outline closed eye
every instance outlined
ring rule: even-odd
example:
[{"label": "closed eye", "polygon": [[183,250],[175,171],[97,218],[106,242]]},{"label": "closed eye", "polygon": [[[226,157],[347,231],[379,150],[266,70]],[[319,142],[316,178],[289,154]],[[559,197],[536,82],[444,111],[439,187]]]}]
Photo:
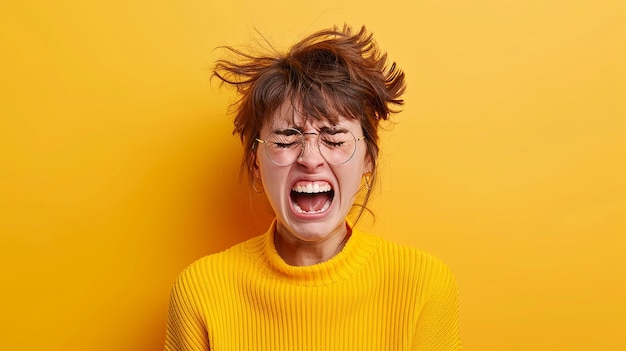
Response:
[{"label": "closed eye", "polygon": [[320,139],[320,141],[323,145],[328,147],[331,148],[339,148],[344,146],[346,142],[344,141],[332,141],[328,140]]},{"label": "closed eye", "polygon": [[298,146],[299,142],[292,142],[288,143],[280,142],[272,142],[273,145],[278,148],[284,149],[293,148],[297,146]]}]

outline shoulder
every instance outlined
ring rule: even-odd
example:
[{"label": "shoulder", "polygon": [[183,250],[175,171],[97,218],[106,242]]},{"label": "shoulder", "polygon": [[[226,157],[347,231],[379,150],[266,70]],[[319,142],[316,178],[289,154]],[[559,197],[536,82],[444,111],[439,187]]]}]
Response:
[{"label": "shoulder", "polygon": [[232,275],[235,271],[240,270],[248,264],[253,263],[249,253],[249,248],[259,245],[258,243],[262,242],[262,236],[257,236],[235,245],[223,251],[207,255],[198,259],[187,266],[179,275],[176,280],[177,284],[194,281],[198,284],[205,283],[213,279],[219,279],[219,276],[227,276]]},{"label": "shoulder", "polygon": [[442,260],[436,256],[421,249],[400,244],[372,235],[371,237],[378,241],[376,257],[376,261],[390,274],[411,277],[435,290],[446,289],[455,289],[455,279],[453,274],[448,265]]}]

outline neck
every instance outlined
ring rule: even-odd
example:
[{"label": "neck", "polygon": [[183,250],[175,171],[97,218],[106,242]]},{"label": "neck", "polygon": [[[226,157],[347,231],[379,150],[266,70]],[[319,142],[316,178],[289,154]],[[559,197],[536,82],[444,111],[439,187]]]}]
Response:
[{"label": "neck", "polygon": [[351,234],[350,228],[344,223],[343,223],[331,233],[325,236],[322,240],[306,241],[298,238],[298,236],[290,233],[282,226],[278,222],[274,235],[274,244],[277,252],[282,259],[288,264],[294,266],[308,266],[324,262],[330,259],[339,253],[345,245]]}]

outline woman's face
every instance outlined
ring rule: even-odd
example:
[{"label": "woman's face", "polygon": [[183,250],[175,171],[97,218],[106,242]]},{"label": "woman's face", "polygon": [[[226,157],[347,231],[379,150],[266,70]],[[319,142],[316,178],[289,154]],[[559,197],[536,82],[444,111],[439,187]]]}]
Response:
[{"label": "woman's face", "polygon": [[273,117],[261,128],[260,139],[265,140],[274,132],[280,133],[291,128],[299,130],[305,136],[307,145],[298,159],[292,164],[284,166],[278,165],[270,159],[262,143],[257,143],[256,154],[256,177],[261,178],[264,190],[277,218],[277,230],[282,236],[286,235],[300,242],[312,243],[321,242],[338,233],[345,233],[345,219],[353,204],[364,174],[372,171],[372,163],[366,151],[366,145],[363,139],[356,141],[356,149],[352,159],[342,164],[329,164],[318,148],[318,135],[307,134],[326,130],[350,132],[358,139],[364,135],[359,120],[349,118],[339,117],[336,126],[327,121],[308,121],[284,107],[276,112]]}]

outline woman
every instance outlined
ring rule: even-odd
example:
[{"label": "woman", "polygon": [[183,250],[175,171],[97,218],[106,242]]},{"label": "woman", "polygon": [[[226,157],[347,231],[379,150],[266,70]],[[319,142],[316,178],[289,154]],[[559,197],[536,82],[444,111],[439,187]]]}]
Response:
[{"label": "woman", "polygon": [[[242,165],[250,178],[252,188],[265,193],[276,217],[267,232],[220,253],[207,256],[190,265],[178,278],[172,290],[165,350],[460,350],[457,294],[454,278],[443,263],[421,251],[397,245],[353,228],[364,209],[376,174],[379,121],[388,119],[393,106],[400,106],[405,86],[404,73],[393,64],[389,66],[365,28],[355,33],[347,26],[316,32],[294,45],[287,53],[258,57],[230,48],[238,57],[237,61],[219,60],[213,73],[224,82],[236,87],[241,96],[236,106],[235,131],[241,138],[245,150]],[[354,224],[346,219],[354,208],[356,212]]]}]

